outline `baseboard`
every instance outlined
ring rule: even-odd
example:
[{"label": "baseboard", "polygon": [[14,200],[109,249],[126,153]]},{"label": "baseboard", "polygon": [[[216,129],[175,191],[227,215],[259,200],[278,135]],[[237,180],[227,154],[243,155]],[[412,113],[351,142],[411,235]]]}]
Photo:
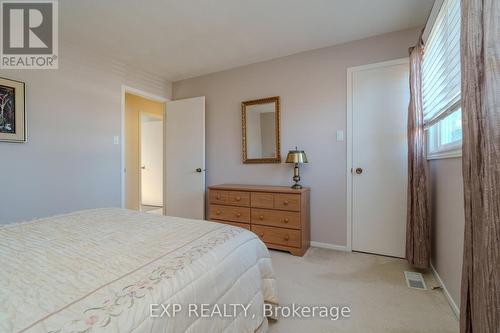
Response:
[{"label": "baseboard", "polygon": [[311,241],[310,245],[313,247],[323,248],[328,249],[336,250],[339,251],[350,252],[347,247],[348,246],[342,246],[333,244]]},{"label": "baseboard", "polygon": [[460,316],[460,312],[459,308],[451,296],[441,278],[437,272],[435,268],[431,262],[430,266],[433,273],[436,279],[441,287],[448,302],[452,310],[458,319]]}]

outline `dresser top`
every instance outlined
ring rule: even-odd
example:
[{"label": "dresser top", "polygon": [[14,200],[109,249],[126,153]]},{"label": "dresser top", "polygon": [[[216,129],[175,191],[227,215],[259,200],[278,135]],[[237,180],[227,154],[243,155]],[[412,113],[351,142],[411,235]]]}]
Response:
[{"label": "dresser top", "polygon": [[264,192],[289,193],[301,193],[309,191],[311,189],[308,187],[304,187],[301,189],[292,189],[291,187],[283,186],[256,185],[236,184],[221,184],[219,185],[209,186],[209,189],[218,190],[228,190],[241,191]]}]

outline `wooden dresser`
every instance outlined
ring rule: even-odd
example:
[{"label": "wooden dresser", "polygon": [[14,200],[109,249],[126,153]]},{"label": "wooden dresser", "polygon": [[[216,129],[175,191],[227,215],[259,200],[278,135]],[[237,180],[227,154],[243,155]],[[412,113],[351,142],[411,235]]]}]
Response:
[{"label": "wooden dresser", "polygon": [[304,255],[310,244],[310,215],[309,200],[310,188],[305,188],[298,190],[280,186],[265,186],[225,184],[209,187],[209,219],[215,221],[245,228],[256,233],[269,248],[274,249],[284,250],[298,256]]}]

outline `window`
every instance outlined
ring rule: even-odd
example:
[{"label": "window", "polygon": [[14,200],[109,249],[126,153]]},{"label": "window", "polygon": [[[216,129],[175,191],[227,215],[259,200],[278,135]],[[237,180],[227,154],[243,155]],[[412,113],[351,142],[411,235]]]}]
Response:
[{"label": "window", "polygon": [[461,87],[460,48],[460,0],[443,0],[440,8],[425,44],[425,50],[422,67],[422,83],[424,122],[428,136],[428,158],[434,158],[460,156],[462,140],[461,113],[460,105],[461,99],[460,91]]},{"label": "window", "polygon": [[461,109],[459,109],[427,129],[428,137],[427,135],[428,145],[427,158],[431,159],[451,157],[461,157],[462,137]]}]

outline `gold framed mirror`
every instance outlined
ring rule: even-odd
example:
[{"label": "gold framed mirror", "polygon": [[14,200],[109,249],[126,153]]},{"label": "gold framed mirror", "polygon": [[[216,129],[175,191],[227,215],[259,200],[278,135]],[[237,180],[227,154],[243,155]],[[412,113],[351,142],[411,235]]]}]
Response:
[{"label": "gold framed mirror", "polygon": [[278,96],[254,100],[241,102],[242,122],[242,139],[243,163],[247,164],[254,163],[281,163],[280,148],[280,98]]}]

